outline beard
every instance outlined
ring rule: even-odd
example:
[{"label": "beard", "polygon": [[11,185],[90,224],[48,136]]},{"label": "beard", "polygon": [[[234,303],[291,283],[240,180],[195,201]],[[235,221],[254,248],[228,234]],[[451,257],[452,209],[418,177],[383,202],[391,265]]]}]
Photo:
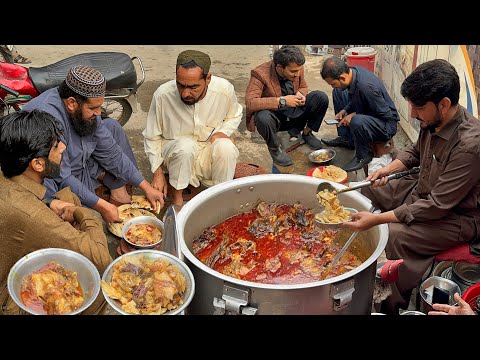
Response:
[{"label": "beard", "polygon": [[181,99],[183,103],[185,103],[187,105],[194,105],[197,101],[198,100],[192,97],[187,97],[183,98],[183,96]]},{"label": "beard", "polygon": [[181,97],[182,102],[186,104],[187,105],[193,105],[197,102],[201,100],[205,95],[207,91],[208,87],[207,84],[204,89],[200,95],[196,98],[192,97]]},{"label": "beard", "polygon": [[440,114],[437,110],[434,120],[429,124],[427,124],[424,120],[417,117],[416,119],[420,121],[420,127],[425,130],[430,132],[431,133],[435,133],[436,129],[441,126],[442,121],[441,120]]},{"label": "beard", "polygon": [[46,157],[45,167],[44,171],[42,173],[43,177],[47,178],[52,179],[59,177],[61,168],[60,167],[60,163],[56,163],[51,161],[47,158]]},{"label": "beard", "polygon": [[96,117],[92,119],[83,119],[81,109],[77,109],[70,117],[70,122],[73,128],[78,135],[82,137],[95,133],[97,128],[97,124]]}]

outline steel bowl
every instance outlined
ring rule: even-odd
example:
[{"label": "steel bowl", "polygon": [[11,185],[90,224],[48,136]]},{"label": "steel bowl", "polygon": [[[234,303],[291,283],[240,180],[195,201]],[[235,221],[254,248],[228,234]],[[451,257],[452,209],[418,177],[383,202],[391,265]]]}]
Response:
[{"label": "steel bowl", "polygon": [[[127,221],[124,225],[122,229],[122,236],[125,241],[134,247],[140,249],[145,249],[152,248],[156,246],[163,240],[164,236],[164,223],[156,217],[146,216],[138,216]],[[139,224],[148,224],[152,225],[156,227],[160,230],[162,236],[161,236],[160,240],[154,243],[146,245],[141,245],[133,243],[127,239],[126,235],[129,229],[133,226]]]},{"label": "steel bowl", "polygon": [[[102,276],[102,280],[110,284],[112,278],[114,265],[123,259],[133,256],[142,256],[151,261],[154,261],[159,258],[169,262],[169,263],[177,266],[177,267],[185,277],[186,281],[186,289],[183,295],[183,303],[176,308],[166,312],[161,315],[174,315],[182,313],[192,300],[195,292],[195,283],[193,274],[186,264],[178,258],[166,252],[151,249],[149,250],[136,250],[123,255],[115,259],[107,268]],[[108,296],[102,288],[102,292],[106,300],[114,310],[124,315],[133,315],[129,313],[122,309],[120,301],[112,299]]]},{"label": "steel bowl", "polygon": [[426,279],[420,286],[419,291],[421,298],[420,307],[420,311],[424,313],[428,313],[428,311],[433,310],[432,303],[432,293],[433,287],[439,288],[448,292],[449,296],[449,305],[455,305],[456,303],[454,297],[455,292],[461,294],[461,290],[459,286],[453,281],[444,278],[439,276],[433,276]]},{"label": "steel bowl", "polygon": [[[343,222],[331,223],[325,223],[318,220],[316,219],[318,218],[314,218],[316,223],[322,226],[329,227],[337,227],[345,223],[345,222],[349,222],[353,220],[351,219]],[[358,213],[358,210],[348,207],[344,207],[344,209],[348,211],[351,214]]]},{"label": "steel bowl", "polygon": [[452,274],[464,283],[470,286],[479,282],[480,282],[480,264],[476,264],[464,262],[454,262],[452,269]]},{"label": "steel bowl", "polygon": [[424,313],[419,311],[411,310],[406,310],[408,311],[404,311],[399,314],[401,315],[427,315]]},{"label": "steel bowl", "polygon": [[431,275],[434,276],[439,276],[451,280],[451,273],[453,262],[454,261],[440,261],[434,268]]},{"label": "steel bowl", "polygon": [[[308,157],[311,162],[324,165],[332,161],[336,155],[336,152],[332,149],[319,149],[321,150],[316,150],[312,152],[308,155]],[[315,159],[319,154],[324,154],[328,155],[328,159],[324,160],[317,160]]]},{"label": "steel bowl", "polygon": [[17,261],[11,269],[8,276],[7,281],[8,290],[11,297],[19,307],[31,314],[40,315],[40,314],[25,306],[21,300],[20,293],[21,285],[24,277],[39,269],[51,261],[57,262],[68,270],[77,272],[78,276],[78,280],[84,297],[84,302],[80,308],[68,314],[69,315],[79,314],[88,308],[98,296],[100,289],[100,275],[94,264],[87,258],[79,253],[70,250],[59,248],[45,248],[29,253]]}]

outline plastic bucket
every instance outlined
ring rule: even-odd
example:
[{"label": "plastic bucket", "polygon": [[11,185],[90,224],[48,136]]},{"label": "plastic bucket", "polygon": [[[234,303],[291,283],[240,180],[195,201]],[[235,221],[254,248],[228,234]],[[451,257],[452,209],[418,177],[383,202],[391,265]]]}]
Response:
[{"label": "plastic bucket", "polygon": [[377,51],[370,47],[354,47],[348,49],[345,54],[346,60],[347,65],[352,66],[362,66],[366,68],[373,73],[375,68],[375,58]]},{"label": "plastic bucket", "polygon": [[479,306],[480,294],[480,282],[474,285],[473,285],[466,289],[466,290],[462,296],[462,299],[466,301],[470,306],[473,310],[479,312],[480,310]]}]

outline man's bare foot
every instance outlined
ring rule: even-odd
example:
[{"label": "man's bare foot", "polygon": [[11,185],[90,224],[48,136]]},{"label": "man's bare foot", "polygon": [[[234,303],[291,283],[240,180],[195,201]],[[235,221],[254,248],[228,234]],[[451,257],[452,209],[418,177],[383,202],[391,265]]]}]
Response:
[{"label": "man's bare foot", "polygon": [[181,207],[183,206],[183,189],[177,190],[178,189],[173,189],[172,194],[172,204],[177,205]]},{"label": "man's bare foot", "polygon": [[110,199],[118,203],[125,204],[130,204],[132,199],[131,196],[128,192],[127,193],[126,186],[123,186],[117,189],[111,189],[110,192]]}]

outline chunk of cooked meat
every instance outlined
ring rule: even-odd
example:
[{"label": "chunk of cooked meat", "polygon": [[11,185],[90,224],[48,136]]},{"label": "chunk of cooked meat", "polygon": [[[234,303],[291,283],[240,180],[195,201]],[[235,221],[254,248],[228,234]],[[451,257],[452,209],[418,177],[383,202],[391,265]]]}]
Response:
[{"label": "chunk of cooked meat", "polygon": [[275,273],[278,269],[279,270],[282,265],[280,259],[280,258],[278,255],[273,258],[267,259],[265,262],[265,268],[271,272]]}]

